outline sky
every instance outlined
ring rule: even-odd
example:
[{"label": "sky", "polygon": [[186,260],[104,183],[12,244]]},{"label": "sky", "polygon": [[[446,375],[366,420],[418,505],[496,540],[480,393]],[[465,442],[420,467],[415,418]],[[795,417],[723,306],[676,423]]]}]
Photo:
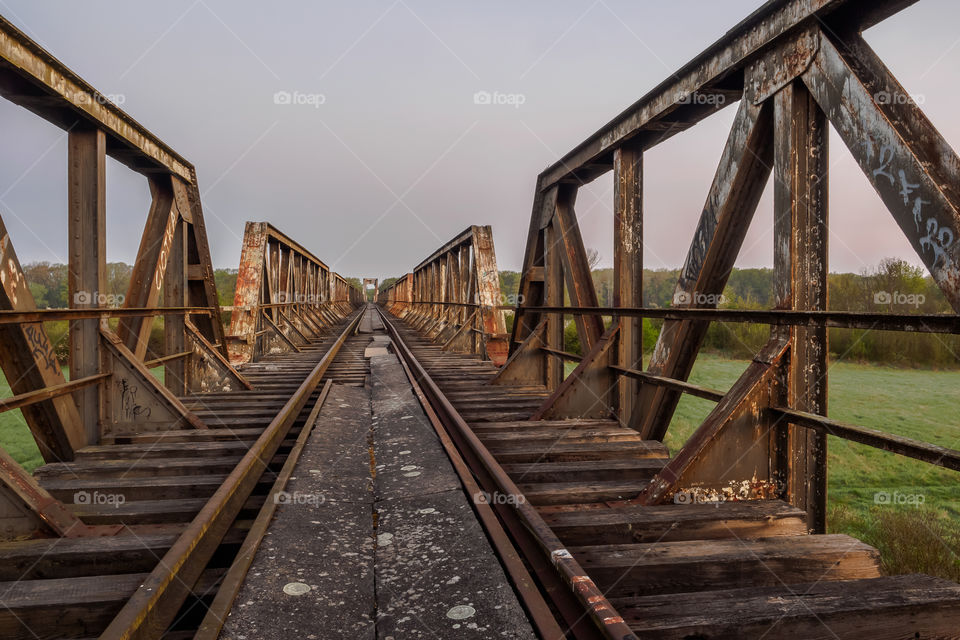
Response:
[{"label": "sky", "polygon": [[[0,13],[196,165],[214,266],[237,267],[244,220],[268,220],[345,276],[386,278],[401,275],[470,224],[492,224],[500,269],[517,269],[522,259],[537,174],[712,43],[763,2],[759,0],[689,0],[673,3],[628,0],[451,2],[435,0],[249,2],[245,0],[168,0],[162,3],[121,0],[0,0]],[[11,103],[0,100],[0,210],[21,261],[66,262],[66,137],[63,131]],[[644,154],[645,267],[656,269],[682,265],[736,109],[732,106]],[[960,84],[960,5],[953,0],[923,0],[865,33],[866,38],[955,149],[960,145],[960,123],[955,116]],[[830,271],[862,272],[890,255],[921,264],[837,135],[830,139]],[[107,177],[107,260],[133,263],[150,201],[145,178],[110,160]],[[576,208],[586,246],[599,250],[602,266],[612,265],[612,178],[608,175],[581,189]],[[761,268],[772,264],[772,188],[767,189],[736,265]],[[493,93],[500,104],[477,104],[477,92]]]}]

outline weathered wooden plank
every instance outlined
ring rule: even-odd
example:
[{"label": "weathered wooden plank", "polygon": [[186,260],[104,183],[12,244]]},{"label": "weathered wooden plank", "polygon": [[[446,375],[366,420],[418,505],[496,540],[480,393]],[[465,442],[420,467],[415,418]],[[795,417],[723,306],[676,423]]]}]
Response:
[{"label": "weathered wooden plank", "polygon": [[960,586],[944,580],[920,575],[905,575],[849,581],[831,581],[691,593],[679,598],[672,594],[612,600],[613,604],[634,629],[638,638],[678,639],[704,636],[717,640],[770,637],[771,631],[778,637],[824,637],[854,640],[865,638],[880,640],[901,640],[905,638],[955,638],[960,627]]},{"label": "weathered wooden plank", "polygon": [[727,538],[753,539],[776,536],[795,536],[806,534],[805,512],[778,500],[764,500],[705,504],[613,507],[544,514],[544,519],[558,536],[569,546],[598,544],[651,543],[681,540],[707,540]]},{"label": "weathered wooden plank", "polygon": [[836,535],[784,536],[754,540],[694,540],[635,544],[599,545],[569,548],[600,587],[611,597],[637,596],[765,586],[779,586],[786,584],[872,578],[880,576],[880,555],[877,550],[849,536]]}]

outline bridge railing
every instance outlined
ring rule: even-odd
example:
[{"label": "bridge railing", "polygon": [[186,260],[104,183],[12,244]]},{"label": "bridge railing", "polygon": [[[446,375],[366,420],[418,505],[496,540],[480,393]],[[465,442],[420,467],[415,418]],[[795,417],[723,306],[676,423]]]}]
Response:
[{"label": "bridge railing", "polygon": [[415,267],[413,272],[405,275],[379,293],[378,300],[392,313],[408,320],[416,327],[442,343],[445,350],[479,354],[498,364],[505,362],[507,354],[507,336],[492,231],[489,226],[471,226],[444,245]]},{"label": "bridge railing", "polygon": [[[71,461],[77,450],[113,435],[187,427],[206,428],[205,423],[178,398],[192,392],[250,388],[246,380],[230,366],[194,166],[3,18],[0,18],[0,95],[66,131],[67,142],[68,309],[38,309],[4,222],[0,218],[0,365],[14,395],[0,401],[0,411],[20,410],[45,462]],[[106,230],[107,226],[106,169],[108,156],[146,177],[151,201],[126,295],[114,295],[107,291]],[[29,533],[46,522],[62,535],[87,535],[92,531],[42,489],[24,469],[0,448],[0,536]],[[48,330],[52,321],[68,321],[69,372],[65,375]],[[153,348],[149,339],[162,318],[163,345]],[[163,366],[162,382],[150,369]]]},{"label": "bridge railing", "polygon": [[[685,66],[538,176],[508,359],[495,384],[544,384],[555,391],[534,417],[614,417],[652,439],[664,439],[682,393],[717,401],[717,407],[640,499],[652,504],[685,495],[741,498],[779,496],[808,511],[811,530],[823,531],[825,519],[827,433],[956,469],[960,453],[827,419],[827,327],[959,333],[959,317],[828,312],[827,128],[832,124],[955,311],[960,304],[960,159],[860,35],[863,30],[913,3],[908,0],[772,0]],[[642,206],[644,152],[734,103],[737,111],[668,310],[643,307],[643,232],[645,223]],[[774,178],[774,310],[752,312],[716,308],[771,173]],[[728,321],[771,324],[770,340],[731,389],[722,393],[686,382],[711,323]],[[600,309],[575,211],[578,188],[609,172],[614,173],[614,306]],[[642,355],[642,318],[663,318],[663,326],[645,369]],[[564,315],[574,318],[583,354],[564,352]],[[574,373],[565,377],[563,364],[576,362]]]},{"label": "bridge railing", "polygon": [[259,359],[265,354],[298,351],[313,338],[325,334],[363,301],[362,292],[337,273],[331,272],[327,265],[302,246],[266,222],[247,222],[245,229],[228,339],[231,363],[239,364]]}]

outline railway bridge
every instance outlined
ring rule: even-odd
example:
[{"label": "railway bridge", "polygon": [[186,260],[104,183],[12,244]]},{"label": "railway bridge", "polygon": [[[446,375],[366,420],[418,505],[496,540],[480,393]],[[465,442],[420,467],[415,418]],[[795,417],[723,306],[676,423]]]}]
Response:
[{"label": "railway bridge", "polygon": [[[20,411],[46,463],[30,473],[0,446],[0,638],[618,638],[957,638],[960,628],[960,585],[927,575],[881,575],[878,551],[851,536],[826,533],[827,435],[959,471],[960,452],[827,417],[828,327],[960,334],[958,315],[854,313],[827,310],[827,130],[835,128],[952,307],[960,312],[960,159],[913,102],[883,98],[907,93],[859,34],[912,3],[908,0],[772,0],[537,177],[517,304],[503,304],[491,227],[473,225],[456,236],[387,285],[368,277],[359,289],[310,251],[311,237],[291,238],[267,220],[246,223],[233,305],[219,305],[195,166],[4,19],[0,19],[0,95],[68,132],[69,309],[37,309],[12,242],[0,218],[0,364],[12,391],[0,411]],[[727,106],[737,111],[669,308],[643,306],[644,226],[670,223],[643,213],[643,153]],[[105,305],[105,164],[110,156],[146,178],[152,198],[126,299],[119,308]],[[774,179],[775,307],[767,311],[716,307],[765,185]],[[614,305],[599,307],[575,209],[578,188],[611,171],[614,177]],[[709,326],[729,322],[764,324],[770,336],[729,389],[708,389],[687,381]],[[682,447],[671,452],[663,443],[683,393],[717,404]],[[46,327],[52,321],[68,321],[69,368],[62,370]],[[643,354],[643,319],[663,322],[653,353]],[[564,349],[567,318],[574,322],[582,352]],[[162,346],[149,341],[154,327],[162,325]]]}]

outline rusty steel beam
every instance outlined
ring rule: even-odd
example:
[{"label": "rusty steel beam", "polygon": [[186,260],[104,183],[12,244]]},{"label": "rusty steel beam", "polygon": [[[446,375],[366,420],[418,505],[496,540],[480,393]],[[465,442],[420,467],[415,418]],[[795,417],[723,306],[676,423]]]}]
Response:
[{"label": "rusty steel beam", "polygon": [[[123,307],[154,307],[158,302],[165,278],[166,265],[170,257],[171,247],[180,219],[178,210],[175,206],[173,188],[168,176],[149,179],[152,201],[131,276]],[[121,320],[117,331],[124,343],[141,360],[146,356],[149,338],[153,323],[153,317],[137,316]]]},{"label": "rusty steel beam", "polygon": [[[68,135],[68,199],[69,205],[68,228],[69,261],[68,276],[68,298],[72,308],[95,308],[103,306],[100,298],[106,294],[106,137],[102,130],[84,130],[74,129]],[[70,352],[69,366],[72,379],[100,374],[100,320],[78,320],[71,322],[69,330]],[[88,444],[99,443],[99,400],[97,388],[84,388],[77,393],[76,398]]]},{"label": "rusty steel beam", "polygon": [[5,98],[30,110],[56,125],[68,131],[76,129],[97,129],[105,133],[105,152],[136,171],[147,174],[156,172],[174,174],[187,181],[193,180],[192,165],[112,102],[4,18],[0,17],[0,94]]},{"label": "rusty steel beam", "polygon": [[[642,197],[643,191],[642,150],[625,145],[614,152],[614,242],[613,307],[633,307],[643,305],[643,220]],[[642,318],[624,317],[619,319],[620,330],[616,363],[626,369],[642,369],[643,342],[642,337]],[[636,380],[627,376],[621,376],[617,382],[617,399],[615,414],[622,425],[631,425],[639,385]]]},{"label": "rusty steel beam", "polygon": [[[772,110],[767,104],[757,106],[743,99],[730,133],[675,290],[673,306],[686,307],[705,306],[700,300],[711,300],[710,296],[722,293],[770,173],[772,161]],[[684,320],[679,322],[664,322],[648,366],[649,373],[670,378],[687,379],[708,328],[708,323]],[[642,386],[638,400],[639,410],[634,412],[632,424],[645,438],[663,440],[680,395],[670,389]]]},{"label": "rusty steel beam", "polygon": [[[774,97],[775,140],[774,163],[774,303],[777,308],[822,311],[827,307],[828,249],[828,130],[826,118],[802,83],[794,81],[778,91]],[[807,512],[808,529],[825,534],[827,483],[826,462],[827,440],[825,435],[813,431],[783,427],[779,436],[790,441],[781,445],[783,458],[779,464],[788,502]],[[790,361],[786,373],[786,402],[789,407],[806,412],[827,415],[827,376],[828,336],[826,327],[793,326],[790,331]]]},{"label": "rusty steel beam", "polygon": [[[20,395],[40,389],[55,387],[65,384],[66,380],[55,354],[53,346],[41,322],[34,318],[35,303],[26,281],[19,261],[2,219],[0,219],[0,305],[1,313],[25,314],[29,318],[15,324],[11,323],[0,324],[0,364],[14,394]],[[69,397],[58,397],[23,408],[23,416],[45,462],[73,461],[75,451],[87,444],[87,435],[73,399]]]},{"label": "rusty steel beam", "polygon": [[739,499],[772,498],[781,495],[778,441],[776,427],[777,421],[770,408],[780,405],[785,394],[783,373],[790,349],[789,337],[781,335],[772,337],[683,447],[651,481],[635,500],[640,504],[650,505],[668,502],[680,491],[690,491],[707,495],[718,495],[723,499],[731,495]]},{"label": "rusty steel beam", "polygon": [[801,78],[829,119],[955,311],[960,312],[960,159],[922,112],[912,101],[906,91],[860,38],[851,36],[847,41],[837,43],[834,36],[825,32],[820,35],[820,52]]},{"label": "rusty steel beam", "polygon": [[352,286],[341,275],[331,272],[326,263],[267,222],[246,222],[230,328],[230,361],[237,364],[255,360],[267,352],[288,350],[295,351],[311,337],[319,336],[364,301],[364,293]]},{"label": "rusty steel beam", "polygon": [[411,325],[438,341],[446,349],[479,354],[501,366],[508,358],[508,345],[492,231],[490,227],[473,225],[460,233],[418,264],[411,273],[400,278],[377,297],[390,313],[411,321]]},{"label": "rusty steel beam", "polygon": [[[770,0],[696,57],[540,174],[537,191],[545,191],[562,182],[585,183],[613,168],[613,150],[629,142],[638,143],[644,148],[648,148],[685,129],[735,100],[742,88],[738,83],[738,75],[771,47],[790,40],[799,30],[822,23],[832,32],[859,32],[912,4],[918,0]],[[723,96],[723,99],[698,100],[697,96]]]},{"label": "rusty steel beam", "polygon": [[35,535],[39,533],[61,537],[98,537],[118,534],[124,525],[86,525],[69,509],[61,502],[53,497],[0,446],[0,536],[7,540]]}]

